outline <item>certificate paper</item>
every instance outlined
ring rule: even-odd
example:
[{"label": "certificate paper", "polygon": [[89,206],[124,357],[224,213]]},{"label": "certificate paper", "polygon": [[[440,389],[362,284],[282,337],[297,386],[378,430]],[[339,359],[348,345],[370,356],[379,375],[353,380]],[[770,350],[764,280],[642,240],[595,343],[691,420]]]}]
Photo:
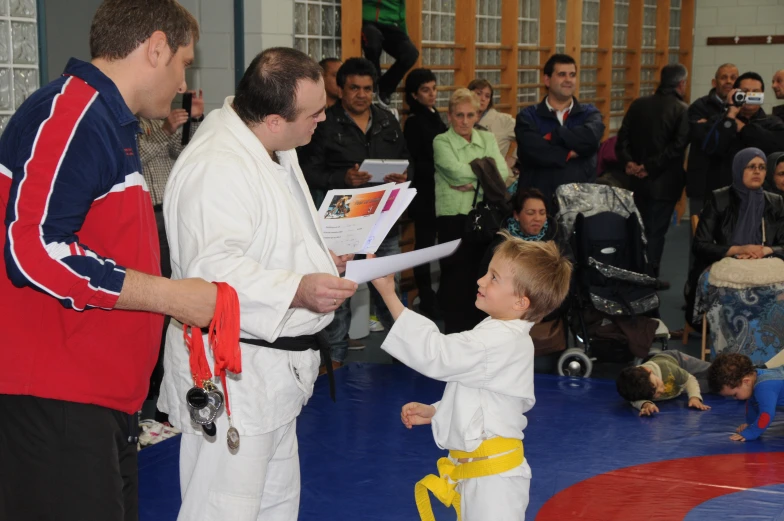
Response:
[{"label": "certificate paper", "polygon": [[460,239],[431,247],[390,256],[348,262],[346,267],[345,278],[360,284],[381,277],[404,270],[452,255],[457,249],[461,241]]},{"label": "certificate paper", "polygon": [[319,211],[321,219],[321,230],[328,247],[337,255],[341,255],[359,252],[365,245],[367,240],[380,216],[395,183],[361,189],[331,190],[327,193]]},{"label": "certificate paper", "polygon": [[327,193],[319,211],[322,234],[330,250],[337,255],[356,253],[366,254],[375,252],[413,199],[417,191],[409,187],[410,182],[398,184],[392,183],[359,189],[331,190]]}]

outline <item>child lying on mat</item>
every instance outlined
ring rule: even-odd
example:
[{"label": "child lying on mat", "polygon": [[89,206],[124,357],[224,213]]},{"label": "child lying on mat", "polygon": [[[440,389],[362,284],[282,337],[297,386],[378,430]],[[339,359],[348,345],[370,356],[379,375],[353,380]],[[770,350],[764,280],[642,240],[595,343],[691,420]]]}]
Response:
[{"label": "child lying on mat", "polygon": [[708,393],[707,374],[710,363],[698,359],[676,350],[666,350],[652,356],[639,366],[623,368],[616,381],[618,393],[634,407],[640,411],[640,416],[648,416],[660,412],[654,402],[676,398],[686,390],[689,398],[688,407],[703,410],[711,409],[702,402],[701,389]]},{"label": "child lying on mat", "polygon": [[373,281],[396,322],[381,347],[402,362],[429,377],[447,382],[442,399],[434,404],[408,403],[402,407],[401,418],[405,426],[431,424],[435,441],[440,448],[450,450],[449,457],[440,459],[438,465],[440,477],[429,475],[416,485],[416,499],[421,519],[433,519],[428,489],[447,506],[454,506],[463,521],[522,519],[528,503],[531,472],[523,453],[522,440],[527,421],[524,414],[534,406],[533,371],[534,349],[529,333],[534,324],[559,306],[567,295],[572,267],[553,242],[527,242],[507,235],[506,240],[496,249],[487,273],[479,281],[475,306],[491,315],[470,331],[443,336],[433,322],[405,308],[396,295],[393,275]]},{"label": "child lying on mat", "polygon": [[748,356],[737,353],[729,354],[720,354],[711,365],[708,377],[711,388],[723,396],[747,401],[746,410],[746,422],[740,425],[730,439],[736,441],[749,441],[758,439],[775,417],[776,406],[784,406],[784,365],[772,369],[756,368]]}]

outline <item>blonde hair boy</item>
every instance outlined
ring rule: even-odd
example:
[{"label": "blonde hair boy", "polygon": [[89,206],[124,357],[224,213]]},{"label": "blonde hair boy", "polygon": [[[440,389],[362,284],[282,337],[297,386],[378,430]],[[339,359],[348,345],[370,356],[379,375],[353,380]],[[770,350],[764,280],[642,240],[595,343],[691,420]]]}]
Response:
[{"label": "blonde hair boy", "polygon": [[439,476],[429,475],[415,486],[416,501],[422,519],[433,519],[428,490],[448,506],[455,506],[463,521],[520,518],[528,503],[531,471],[524,457],[522,439],[527,420],[524,414],[534,406],[533,377],[534,347],[529,333],[533,324],[558,307],[567,295],[572,267],[553,242],[528,242],[506,235],[506,239],[496,250],[485,275],[477,281],[478,288],[475,306],[490,315],[472,330],[448,335],[442,334],[433,322],[405,308],[395,294],[393,275],[373,281],[396,321],[381,347],[402,362],[429,377],[447,382],[442,399],[431,405],[415,402],[404,405],[401,412],[402,423],[409,429],[416,425],[431,424],[437,446],[450,450],[450,458],[438,460]]}]

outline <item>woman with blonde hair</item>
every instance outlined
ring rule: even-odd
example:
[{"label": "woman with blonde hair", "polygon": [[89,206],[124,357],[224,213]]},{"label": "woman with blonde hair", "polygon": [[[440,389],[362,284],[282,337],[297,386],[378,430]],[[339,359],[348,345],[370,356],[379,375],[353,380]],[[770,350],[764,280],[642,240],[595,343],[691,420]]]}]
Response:
[{"label": "woman with blonde hair", "polygon": [[[473,128],[480,116],[480,103],[475,93],[465,88],[456,89],[450,99],[448,111],[449,130],[434,139],[436,224],[440,244],[462,238],[466,225],[467,214],[472,210],[478,180],[470,164],[477,159],[492,158],[502,179],[507,179],[509,171],[493,134]],[[484,254],[484,249],[464,242],[452,256],[440,261],[441,272],[438,294],[439,305],[444,313],[445,333],[453,333],[471,329],[484,318],[474,305],[477,291],[476,274]],[[482,201],[483,195],[480,187],[477,202]]]},{"label": "woman with blonde hair", "polygon": [[482,78],[478,78],[471,81],[467,88],[477,94],[480,104],[480,113],[477,125],[479,130],[487,130],[495,136],[502,156],[505,158],[507,166],[510,170],[510,175],[507,181],[507,185],[511,185],[516,179],[518,175],[514,167],[517,160],[517,148],[512,149],[512,144],[516,144],[515,125],[514,117],[506,113],[494,109],[494,90],[491,83],[487,80]]}]

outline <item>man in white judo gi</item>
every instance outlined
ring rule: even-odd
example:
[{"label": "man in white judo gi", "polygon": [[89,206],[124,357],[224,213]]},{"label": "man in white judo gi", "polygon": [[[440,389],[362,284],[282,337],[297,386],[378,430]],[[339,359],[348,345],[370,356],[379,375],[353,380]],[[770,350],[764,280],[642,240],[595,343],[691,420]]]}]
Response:
[{"label": "man in white judo gi", "polygon": [[[314,336],[333,320],[333,311],[356,291],[356,283],[337,277],[346,259],[332,256],[321,236],[317,215],[293,148],[308,143],[318,123],[324,120],[325,92],[320,66],[304,54],[291,48],[271,48],[254,58],[233,96],[226,99],[223,107],[210,113],[176,163],[165,192],[164,208],[174,279],[196,276],[229,283],[238,293],[240,305],[242,374],[228,378],[231,419],[242,440],[239,449],[231,453],[225,439],[230,426],[224,407],[215,420],[216,436],[206,436],[191,419],[184,395],[194,385],[181,326],[173,320],[167,334],[164,377],[159,406],[183,432],[180,459],[182,506],[178,520],[295,521],[298,515],[300,484],[296,419],[313,390],[320,360]],[[212,354],[207,350],[208,363],[213,366]]]}]

